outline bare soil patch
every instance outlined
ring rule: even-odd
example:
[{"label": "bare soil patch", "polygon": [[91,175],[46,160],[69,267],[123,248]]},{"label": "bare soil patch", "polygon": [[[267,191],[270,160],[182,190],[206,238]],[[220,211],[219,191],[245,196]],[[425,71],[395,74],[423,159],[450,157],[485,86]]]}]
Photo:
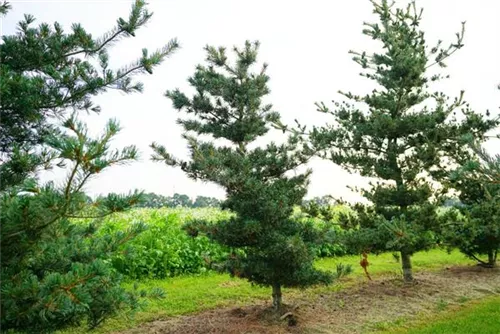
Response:
[{"label": "bare soil patch", "polygon": [[[435,313],[450,305],[459,304],[471,299],[477,299],[493,294],[500,294],[500,270],[471,266],[467,267],[451,267],[439,272],[423,272],[415,275],[416,283],[410,285],[404,283],[400,278],[380,277],[372,281],[362,281],[349,288],[338,291],[329,291],[316,294],[311,294],[306,291],[284,296],[289,303],[278,316],[269,308],[270,304],[265,303],[238,308],[221,308],[192,315],[176,317],[144,324],[141,327],[118,333],[125,334],[169,334],[178,333],[187,334],[216,333],[220,334],[293,333],[343,333],[365,333],[376,328],[378,323],[397,320],[399,318],[411,318],[423,313]],[[293,315],[281,318],[279,316],[289,312]]]}]

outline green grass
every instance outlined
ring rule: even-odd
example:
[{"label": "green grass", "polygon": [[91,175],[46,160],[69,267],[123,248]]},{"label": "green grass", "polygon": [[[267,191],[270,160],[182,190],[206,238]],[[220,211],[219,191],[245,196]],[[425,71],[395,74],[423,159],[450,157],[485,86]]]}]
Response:
[{"label": "green grass", "polygon": [[[472,262],[458,251],[454,251],[449,254],[443,250],[435,249],[430,251],[417,253],[412,258],[412,264],[415,272],[423,270],[434,270],[442,268],[445,266],[461,265]],[[370,274],[394,273],[399,275],[401,272],[401,267],[391,253],[385,253],[380,255],[369,255],[368,260],[370,264],[368,270]],[[354,275],[363,275],[363,271],[359,264],[360,256],[345,256],[343,257],[336,257],[320,259],[316,261],[316,267],[320,269],[329,270],[335,270],[336,263],[352,264],[354,271]]]},{"label": "green grass", "polygon": [[[230,277],[226,274],[207,273],[195,276],[182,276],[159,280],[142,280],[137,282],[138,288],[150,289],[154,287],[162,288],[166,293],[165,298],[148,300],[144,308],[135,314],[133,318],[128,318],[124,315],[108,320],[93,333],[105,333],[134,327],[142,323],[172,316],[199,312],[204,310],[233,305],[242,305],[257,300],[267,298],[270,293],[268,289],[251,285],[243,280]],[[59,333],[84,333],[86,329],[82,328],[78,330],[73,329]],[[128,282],[123,285],[127,288],[132,288],[134,282]]]},{"label": "green grass", "polygon": [[[235,278],[231,278],[227,275],[210,273],[196,276],[182,276],[158,280],[144,280],[138,281],[139,288],[151,289],[153,287],[160,287],[167,293],[164,299],[149,300],[147,306],[136,314],[134,319],[119,317],[109,320],[95,332],[102,333],[134,327],[142,323],[172,316],[199,312],[204,310],[227,306],[235,306],[252,303],[258,300],[270,300],[270,289],[251,285],[247,281]],[[435,270],[447,266],[468,264],[469,260],[456,250],[450,254],[440,250],[434,250],[427,252],[421,252],[414,255],[413,260],[413,265],[416,272],[423,270]],[[369,271],[372,276],[387,274],[400,275],[400,263],[396,262],[391,253],[369,256]],[[317,268],[328,270],[335,270],[338,263],[351,264],[354,270],[352,277],[361,278],[364,274],[359,265],[359,256],[347,256],[343,257],[319,259],[316,263]],[[342,289],[341,285],[337,284],[332,286],[311,288],[305,291],[312,294],[327,290],[335,290]],[[295,289],[284,289],[284,299],[285,303],[288,295],[299,292]],[[133,282],[125,283],[125,287],[132,287]],[[72,329],[69,333],[78,333],[79,331]]]},{"label": "green grass", "polygon": [[159,287],[166,291],[166,298],[152,301],[151,300],[146,313],[142,315],[148,318],[150,314],[156,317],[161,317],[192,313],[211,308],[237,303],[245,303],[253,300],[267,297],[269,293],[268,289],[251,285],[241,279],[233,278],[226,274],[222,275],[221,274],[209,273],[211,274],[189,277],[179,277],[168,280],[159,280],[143,281],[139,283],[139,287],[149,288],[152,287]]},{"label": "green grass", "polygon": [[449,310],[429,319],[421,319],[420,323],[416,324],[410,328],[399,328],[384,332],[387,334],[480,334],[496,334],[500,333],[500,296],[488,298],[472,303],[466,305],[457,310]]}]

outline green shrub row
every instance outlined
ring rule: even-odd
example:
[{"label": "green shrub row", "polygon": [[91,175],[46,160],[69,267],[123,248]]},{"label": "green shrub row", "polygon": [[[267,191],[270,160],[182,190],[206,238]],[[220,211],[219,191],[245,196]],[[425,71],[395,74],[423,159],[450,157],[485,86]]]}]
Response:
[{"label": "green shrub row", "polygon": [[[213,268],[213,264],[223,261],[230,250],[212,242],[205,236],[190,237],[182,227],[186,223],[194,219],[200,219],[215,222],[229,218],[232,213],[215,208],[165,208],[155,209],[141,208],[107,218],[102,221],[100,233],[105,234],[126,230],[133,223],[141,222],[147,224],[147,230],[123,246],[110,260],[117,271],[132,279],[141,278],[162,278],[175,276],[183,274],[197,274],[205,272]],[[344,246],[324,240],[315,247],[317,257],[341,256],[348,253]],[[316,226],[322,229],[335,229],[341,232],[340,228],[334,225],[330,225],[318,218],[312,218]],[[296,217],[300,214],[298,210]]]},{"label": "green shrub row", "polygon": [[211,267],[211,263],[219,261],[226,256],[228,250],[211,242],[205,236],[192,237],[186,234],[182,227],[185,222],[191,219],[200,218],[211,220],[218,220],[229,216],[228,213],[215,209],[161,208],[163,209],[137,209],[105,220],[100,232],[106,234],[114,231],[125,230],[129,224],[136,222],[144,222],[147,226],[147,230],[122,247],[118,253],[111,258],[114,268],[123,274],[131,278],[162,278],[185,274],[195,274],[204,272]]}]

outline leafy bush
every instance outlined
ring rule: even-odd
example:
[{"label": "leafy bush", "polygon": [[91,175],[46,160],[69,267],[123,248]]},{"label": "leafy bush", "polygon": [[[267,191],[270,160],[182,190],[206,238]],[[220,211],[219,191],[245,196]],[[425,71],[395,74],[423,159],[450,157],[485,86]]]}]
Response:
[{"label": "leafy bush", "polygon": [[294,219],[305,220],[309,220],[313,222],[315,227],[324,232],[324,238],[315,245],[313,247],[316,257],[322,258],[323,257],[342,256],[346,255],[357,254],[354,250],[350,250],[344,245],[342,237],[346,232],[345,226],[342,226],[342,217],[352,212],[349,207],[340,205],[333,205],[322,203],[318,204],[319,200],[316,199],[308,202],[300,207],[295,209],[294,215]]},{"label": "leafy bush", "polygon": [[[127,230],[136,222],[143,222],[149,227],[143,232],[125,245],[110,260],[117,271],[131,278],[160,278],[171,277],[186,274],[199,274],[215,268],[215,264],[223,261],[229,252],[229,248],[211,242],[206,236],[193,234],[189,229],[189,222],[199,220],[216,223],[233,215],[228,211],[224,211],[217,208],[166,208],[156,209],[140,208],[105,219],[99,232],[103,236]],[[316,257],[340,256],[353,253],[339,242],[325,237],[312,247]],[[306,217],[297,209],[293,218],[304,221],[308,220],[313,222],[314,227],[324,231],[325,236],[332,234],[342,235],[345,231],[333,222],[327,222],[317,218]]]},{"label": "leafy bush", "polygon": [[230,215],[230,213],[220,210],[209,208],[199,209],[177,208],[163,208],[161,209],[139,209],[120,215],[115,216],[111,219],[105,221],[100,233],[108,234],[127,229],[129,225],[137,221],[145,222],[148,226],[147,230],[121,248],[119,253],[111,258],[114,267],[121,273],[133,278],[162,278],[185,274],[193,274],[202,273],[210,269],[213,263],[221,260],[229,251],[224,248],[211,242],[204,236],[190,237],[182,228],[185,222],[195,219],[205,219],[214,222]]}]

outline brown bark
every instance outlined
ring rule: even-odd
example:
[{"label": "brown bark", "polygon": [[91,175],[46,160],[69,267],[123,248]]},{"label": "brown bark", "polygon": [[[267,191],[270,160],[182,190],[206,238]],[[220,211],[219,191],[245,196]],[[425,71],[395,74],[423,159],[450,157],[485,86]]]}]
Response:
[{"label": "brown bark", "polygon": [[278,283],[274,284],[273,284],[272,288],[273,308],[278,311],[279,310],[281,309],[282,301],[281,285]]},{"label": "brown bark", "polygon": [[413,277],[412,267],[411,260],[411,256],[410,254],[405,252],[401,252],[402,267],[403,273],[403,277],[405,282],[413,282],[414,278]]},{"label": "brown bark", "polygon": [[497,255],[497,251],[490,250],[488,253],[488,266],[494,268],[496,264]]}]

